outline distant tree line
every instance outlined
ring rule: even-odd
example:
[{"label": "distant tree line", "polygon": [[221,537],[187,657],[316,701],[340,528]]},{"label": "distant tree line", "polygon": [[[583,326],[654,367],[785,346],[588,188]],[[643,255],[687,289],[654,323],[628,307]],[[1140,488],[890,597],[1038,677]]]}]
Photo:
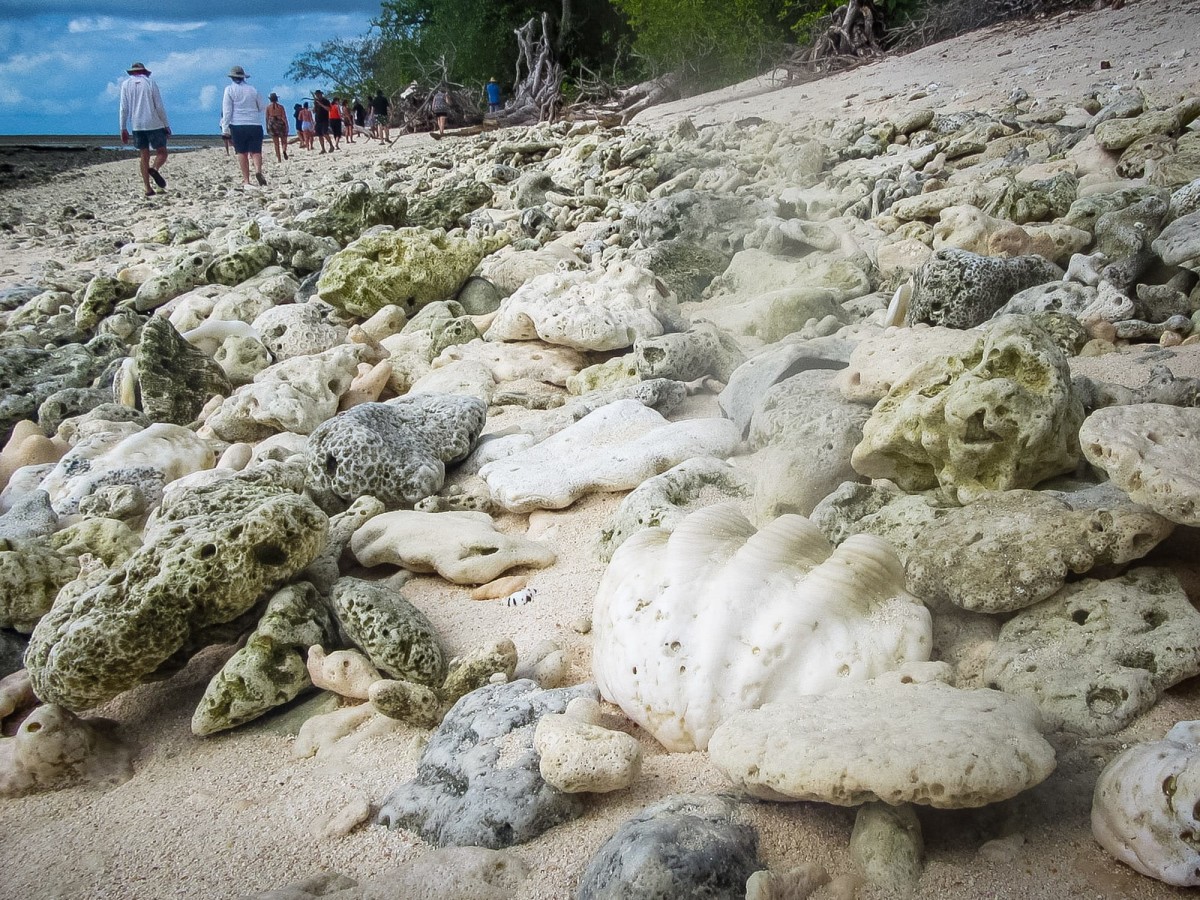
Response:
[{"label": "distant tree line", "polygon": [[[335,39],[308,48],[293,60],[288,76],[297,81],[321,81],[341,91],[358,93],[379,88],[391,93],[413,81],[428,85],[443,80],[467,87],[478,87],[494,76],[501,84],[511,83],[518,50],[513,31],[532,18],[549,12],[556,26],[555,50],[567,75],[564,92],[583,81],[602,79],[615,85],[678,71],[695,90],[738,79],[768,67],[784,45],[804,39],[815,21],[836,9],[843,0],[384,0],[368,34],[350,39]],[[873,0],[881,11],[901,10],[915,5],[916,0]]]}]

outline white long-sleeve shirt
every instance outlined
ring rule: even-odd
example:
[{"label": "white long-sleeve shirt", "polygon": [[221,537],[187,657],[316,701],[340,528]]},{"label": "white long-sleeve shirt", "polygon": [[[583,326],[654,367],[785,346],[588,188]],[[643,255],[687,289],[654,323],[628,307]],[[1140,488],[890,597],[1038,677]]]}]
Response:
[{"label": "white long-sleeve shirt", "polygon": [[265,106],[258,91],[249,84],[233,82],[225,88],[222,107],[222,120],[225,126],[234,125],[263,125]]},{"label": "white long-sleeve shirt", "polygon": [[119,129],[123,131],[145,131],[169,128],[169,123],[157,85],[146,76],[134,74],[122,83],[120,94]]}]

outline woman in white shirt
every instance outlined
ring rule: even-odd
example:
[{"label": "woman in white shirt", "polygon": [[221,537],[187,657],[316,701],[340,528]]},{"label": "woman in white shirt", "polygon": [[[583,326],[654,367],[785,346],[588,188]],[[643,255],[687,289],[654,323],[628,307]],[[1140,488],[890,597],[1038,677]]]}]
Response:
[{"label": "woman in white shirt", "polygon": [[243,189],[250,187],[250,163],[254,165],[256,179],[259,185],[267,185],[262,169],[263,118],[265,105],[258,91],[245,82],[248,77],[242,66],[233,66],[228,75],[234,82],[225,88],[222,107],[222,121],[232,138],[243,180]]}]

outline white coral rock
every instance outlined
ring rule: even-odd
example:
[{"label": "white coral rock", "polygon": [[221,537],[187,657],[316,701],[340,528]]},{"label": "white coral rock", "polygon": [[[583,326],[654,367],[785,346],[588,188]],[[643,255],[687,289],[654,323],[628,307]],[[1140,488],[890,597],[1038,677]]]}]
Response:
[{"label": "white coral rock", "polygon": [[435,572],[455,584],[484,584],[497,578],[506,571],[517,566],[545,567],[555,563],[556,553],[545,545],[522,537],[497,532],[489,515],[483,512],[465,511],[431,513],[402,510],[375,516],[355,532],[349,545],[359,563],[369,567],[388,564],[398,565],[415,572]]},{"label": "white coral rock", "polygon": [[616,552],[595,596],[593,670],[600,691],[672,752],[704,749],[716,727],[733,713],[800,695],[822,693],[849,682],[866,680],[905,663],[927,660],[931,649],[931,618],[925,607],[904,589],[904,569],[890,546],[876,538],[857,534],[834,550],[814,524],[800,516],[784,515],[758,531],[731,504],[703,508],[684,519],[671,533],[652,528],[633,535]]},{"label": "white coral rock", "polygon": [[1176,886],[1200,886],[1200,721],[1177,722],[1163,740],[1133,745],[1114,758],[1100,775],[1095,789],[1091,816],[1092,832],[1098,842],[1113,856],[1143,874]]},{"label": "white coral rock", "polygon": [[504,301],[485,337],[489,341],[516,341],[540,339],[547,343],[583,350],[616,350],[632,346],[637,339],[658,336],[669,330],[681,330],[683,325],[674,294],[650,272],[627,262],[620,262],[602,270],[552,272],[533,278]]},{"label": "white coral rock", "polygon": [[536,508],[563,509],[587,493],[628,490],[690,458],[701,456],[728,457],[740,444],[740,430],[728,419],[708,418],[669,422],[659,413],[635,400],[622,400],[604,406],[538,444],[482,466],[478,473],[486,480],[495,502],[510,512],[527,512]]}]

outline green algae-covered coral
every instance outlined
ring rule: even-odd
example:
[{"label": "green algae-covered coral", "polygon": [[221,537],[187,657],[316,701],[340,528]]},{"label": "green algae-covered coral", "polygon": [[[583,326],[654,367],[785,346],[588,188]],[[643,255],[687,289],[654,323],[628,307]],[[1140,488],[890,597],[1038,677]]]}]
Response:
[{"label": "green algae-covered coral", "polygon": [[164,501],[157,518],[146,531],[144,545],[122,564],[106,572],[102,578],[70,583],[33,633],[26,660],[35,692],[41,699],[79,711],[109,700],[212,640],[221,627],[244,617],[263,598],[313,561],[325,543],[328,520],[315,504],[300,493],[303,483],[301,474],[280,464],[266,464],[219,482],[181,491]]},{"label": "green algae-covered coral", "polygon": [[418,228],[402,228],[359,238],[327,261],[318,283],[319,298],[347,313],[368,317],[391,303],[400,306],[409,317],[427,303],[452,297],[483,258],[509,242],[507,234],[481,236],[456,230],[451,232]]},{"label": "green algae-covered coral", "polygon": [[851,457],[854,469],[868,478],[888,478],[908,492],[940,487],[964,504],[986,491],[1031,487],[1044,479],[1073,470],[1080,456],[1078,433],[1084,414],[1081,400],[1073,389],[1068,364],[1053,339],[1024,316],[1005,316],[991,322],[971,349],[959,355],[936,358],[919,365],[902,378],[876,406]]},{"label": "green algae-covered coral", "polygon": [[350,578],[342,578],[334,585],[331,595],[331,607],[345,637],[364,652],[378,669],[391,678],[406,680],[435,689],[443,685],[447,672],[446,655],[437,631],[424,614],[395,591],[376,583]]}]

